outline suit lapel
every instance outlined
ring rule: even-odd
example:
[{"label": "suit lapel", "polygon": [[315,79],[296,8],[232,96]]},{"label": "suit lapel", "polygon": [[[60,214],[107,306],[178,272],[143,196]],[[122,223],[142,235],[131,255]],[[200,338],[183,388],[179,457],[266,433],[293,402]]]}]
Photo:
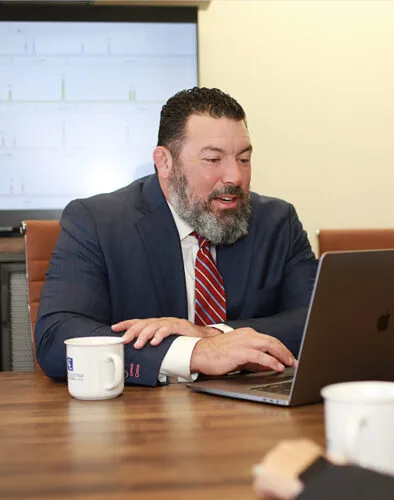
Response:
[{"label": "suit lapel", "polygon": [[162,316],[171,316],[183,318],[188,318],[187,307],[186,288],[184,270],[181,246],[177,229],[169,208],[165,200],[156,176],[154,176],[144,185],[140,209],[145,215],[136,224],[147,254],[162,311]]},{"label": "suit lapel", "polygon": [[[143,242],[151,268],[153,278],[162,310],[161,315],[188,318],[186,288],[182,252],[178,232],[170,210],[163,195],[156,175],[153,175],[144,185],[139,210],[145,215],[135,224]],[[248,235],[231,245],[218,245],[217,250],[217,264],[223,278],[226,292],[227,306],[227,320],[237,319],[242,308],[251,269],[254,243],[256,235],[256,226],[252,216]]]},{"label": "suit lapel", "polygon": [[217,246],[217,264],[223,278],[226,293],[227,309],[227,320],[238,319],[242,308],[248,282],[252,259],[255,234],[255,226],[252,222],[249,226],[249,234],[231,245]]}]

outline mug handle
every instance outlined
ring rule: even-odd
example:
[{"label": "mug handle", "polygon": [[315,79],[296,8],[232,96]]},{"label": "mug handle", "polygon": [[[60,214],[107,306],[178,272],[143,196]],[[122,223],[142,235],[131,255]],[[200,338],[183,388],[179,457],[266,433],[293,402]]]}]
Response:
[{"label": "mug handle", "polygon": [[357,457],[356,446],[360,436],[361,431],[367,420],[366,417],[360,414],[356,414],[351,416],[348,420],[346,424],[345,443],[345,452],[346,458],[349,462],[353,463],[357,463]]},{"label": "mug handle", "polygon": [[111,353],[107,355],[107,360],[111,360],[113,362],[115,371],[114,375],[114,379],[108,384],[105,387],[106,390],[113,390],[116,386],[120,384],[124,376],[124,373],[121,359],[117,354],[113,354]]}]

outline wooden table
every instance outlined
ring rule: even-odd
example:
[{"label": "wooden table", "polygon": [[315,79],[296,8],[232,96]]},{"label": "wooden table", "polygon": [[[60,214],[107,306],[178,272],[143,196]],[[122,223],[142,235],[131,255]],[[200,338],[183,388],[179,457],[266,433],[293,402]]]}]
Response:
[{"label": "wooden table", "polygon": [[41,374],[16,372],[1,372],[0,377],[0,499],[103,500],[133,499],[152,500],[210,500],[256,500],[252,487],[251,467],[276,443],[283,438],[309,437],[324,445],[322,405],[318,404],[291,409],[235,400],[191,392],[183,383],[156,388],[127,387],[123,395],[113,400],[101,401],[79,401],[70,397],[65,383],[56,383]]}]

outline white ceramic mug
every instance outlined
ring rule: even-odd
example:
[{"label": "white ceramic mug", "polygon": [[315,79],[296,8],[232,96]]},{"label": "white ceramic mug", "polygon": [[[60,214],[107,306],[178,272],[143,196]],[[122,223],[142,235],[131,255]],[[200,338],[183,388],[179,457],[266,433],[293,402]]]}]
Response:
[{"label": "white ceramic mug", "polygon": [[71,395],[77,399],[90,400],[97,400],[114,398],[123,392],[124,386],[124,344],[120,337],[87,337],[75,338],[66,340],[68,389]]},{"label": "white ceramic mug", "polygon": [[367,468],[394,475],[394,382],[366,381],[334,384],[324,387],[321,392],[325,402],[325,421],[327,450],[328,454]]}]

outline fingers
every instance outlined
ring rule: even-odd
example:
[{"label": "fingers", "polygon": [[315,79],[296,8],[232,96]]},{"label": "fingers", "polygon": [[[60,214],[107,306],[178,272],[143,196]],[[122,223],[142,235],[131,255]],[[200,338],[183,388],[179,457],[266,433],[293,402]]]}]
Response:
[{"label": "fingers", "polygon": [[263,367],[260,365],[256,365],[252,363],[246,363],[246,364],[239,367],[239,369],[244,370],[251,372],[266,372],[271,371],[271,368],[267,367]]},{"label": "fingers", "polygon": [[128,329],[141,320],[137,319],[132,319],[130,320],[125,320],[117,323],[111,326],[112,331],[116,332],[120,332]]},{"label": "fingers", "polygon": [[303,484],[297,479],[292,479],[283,477],[279,474],[274,474],[266,472],[263,467],[260,466],[254,482],[254,488],[258,496],[262,500],[294,500],[303,490]]},{"label": "fingers", "polygon": [[134,344],[134,348],[139,349],[145,346],[148,341],[153,338],[157,330],[161,328],[160,322],[160,318],[150,318],[148,319],[133,321],[128,328],[124,334],[122,338],[124,339],[125,345],[136,339]]},{"label": "fingers", "polygon": [[176,333],[171,325],[172,324],[163,324],[158,322],[153,324],[150,324],[145,327],[138,333],[138,337],[134,345],[134,349],[141,349],[151,338],[151,345],[157,345],[165,338],[172,334]]},{"label": "fingers", "polygon": [[168,328],[163,327],[158,329],[152,338],[150,342],[151,345],[154,346],[159,345],[162,341],[163,339],[172,334],[171,331],[168,330]]},{"label": "fingers", "polygon": [[276,359],[276,358],[265,352],[263,352],[253,349],[248,349],[245,353],[247,358],[247,362],[243,364],[243,366],[248,365],[254,365],[261,368],[262,369],[257,371],[266,371],[267,368],[278,372],[283,372],[286,366]]},{"label": "fingers", "polygon": [[270,339],[267,352],[273,356],[282,363],[287,366],[295,366],[296,360],[291,352],[278,340],[270,336]]},{"label": "fingers", "polygon": [[255,347],[269,354],[275,358],[281,363],[287,366],[296,366],[297,361],[289,349],[286,347],[277,339],[268,335],[263,334],[259,334],[259,338],[255,338]]},{"label": "fingers", "polygon": [[[293,358],[291,354],[280,342],[275,339],[271,342],[271,337],[258,333],[251,329],[239,329],[225,334],[212,337],[204,338],[197,343],[193,350],[190,362],[190,368],[191,372],[197,372],[209,375],[221,375],[243,367],[252,367],[257,371],[266,371],[267,369],[281,372],[285,369],[285,365],[290,364]],[[284,358],[285,362],[283,362],[276,357]],[[277,355],[271,354],[271,351]]]},{"label": "fingers", "polygon": [[145,346],[148,341],[151,340],[151,345],[154,346],[158,345],[163,339],[173,334],[187,334],[186,331],[188,328],[188,321],[176,318],[158,318],[136,319],[123,321],[112,326],[113,331],[118,332],[126,330],[122,338],[125,344],[127,344],[135,340],[134,348],[139,349]]}]

